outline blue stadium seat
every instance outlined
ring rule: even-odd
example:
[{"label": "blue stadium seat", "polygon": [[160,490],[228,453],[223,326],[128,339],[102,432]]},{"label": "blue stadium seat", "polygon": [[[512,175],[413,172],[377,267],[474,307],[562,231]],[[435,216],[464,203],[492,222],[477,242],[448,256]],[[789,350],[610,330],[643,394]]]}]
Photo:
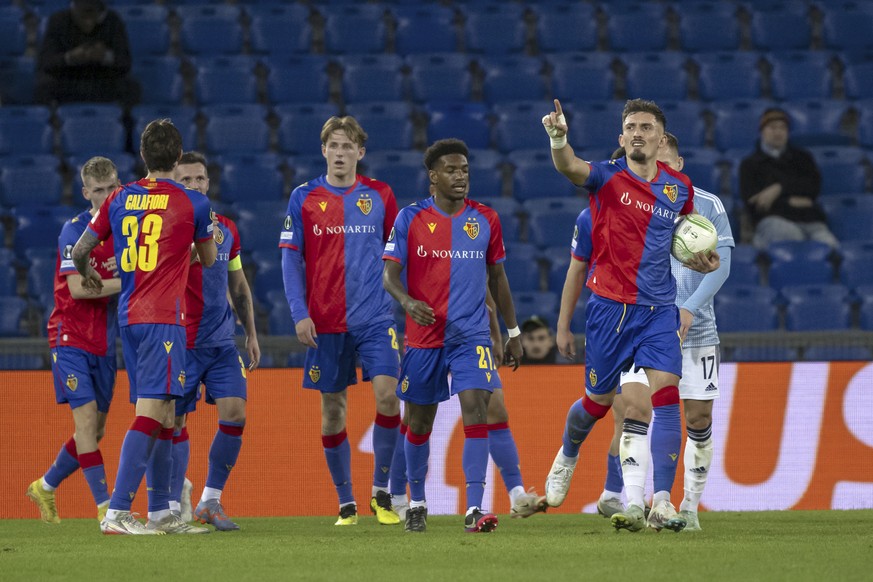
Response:
[{"label": "blue stadium seat", "polygon": [[722,288],[723,292],[727,293],[729,289],[739,286],[761,285],[760,269],[756,264],[746,263],[737,263],[731,260],[730,273]]},{"label": "blue stadium seat", "polygon": [[384,51],[387,40],[385,22],[385,8],[379,4],[359,4],[333,8],[327,12],[324,30],[326,50],[330,53],[375,53]]},{"label": "blue stadium seat", "polygon": [[481,53],[493,55],[521,53],[524,48],[526,33],[526,24],[524,20],[524,5],[503,2],[499,3],[495,2],[482,5],[470,4],[465,7],[466,15],[465,30],[467,50],[476,53]]},{"label": "blue stadium seat", "polygon": [[395,47],[398,54],[405,55],[435,52],[452,52],[458,49],[458,37],[454,25],[455,14],[451,8],[435,4],[419,4],[421,5],[395,7],[394,11],[397,22],[395,34]]},{"label": "blue stadium seat", "polygon": [[0,110],[0,155],[19,154],[47,154],[52,152],[54,132],[50,122],[51,112],[47,107],[39,106],[2,106]]},{"label": "blue stadium seat", "polygon": [[[487,197],[477,198],[474,196],[475,199],[492,208],[498,213],[503,231],[504,242],[508,245],[515,243],[519,240],[518,232],[519,228],[519,216],[522,211],[521,205],[515,199],[499,197]],[[477,191],[482,189],[478,176],[481,169],[475,169],[475,174],[471,176],[471,192],[474,188]]]},{"label": "blue stadium seat", "polygon": [[156,119],[170,118],[182,135],[183,147],[186,151],[200,148],[196,122],[197,110],[193,106],[173,105],[139,105],[130,110],[134,125],[133,140],[138,149],[139,139],[148,123]]},{"label": "blue stadium seat", "polygon": [[419,152],[409,151],[387,151],[374,153],[365,157],[366,167],[366,175],[384,182],[390,186],[398,198],[419,200],[429,196],[428,191],[429,181],[422,162],[422,157]]},{"label": "blue stadium seat", "polygon": [[144,4],[128,6],[114,6],[113,9],[120,15],[126,26],[131,54],[135,63],[140,57],[166,55],[170,46],[170,27],[168,23],[168,10],[166,6],[153,4]]},{"label": "blue stadium seat", "polygon": [[822,2],[817,5],[824,13],[822,24],[824,41],[827,48],[843,50],[873,49],[873,38],[870,34],[870,30],[873,30],[873,11],[868,3],[856,2],[847,2],[829,3]]},{"label": "blue stadium seat", "polygon": [[13,241],[13,250],[20,259],[28,255],[33,257],[40,256],[54,256],[57,252],[57,238],[65,222],[81,212],[81,207],[57,206],[18,206],[12,211],[16,223]]},{"label": "blue stadium seat", "polygon": [[614,51],[662,51],[667,48],[668,32],[668,18],[665,8],[660,5],[640,2],[634,3],[624,11],[610,11],[607,26],[607,33],[610,49]]},{"label": "blue stadium seat", "polygon": [[240,153],[220,157],[221,169],[220,194],[222,202],[231,203],[240,203],[244,205],[249,202],[274,201],[282,200],[285,194],[284,179],[283,175],[279,168],[281,161],[280,155],[271,153]]},{"label": "blue stadium seat", "polygon": [[739,48],[740,36],[740,25],[736,13],[736,6],[731,3],[713,3],[694,3],[687,5],[683,4],[679,13],[679,38],[682,49],[687,52],[722,51],[732,51]]},{"label": "blue stadium seat", "polygon": [[544,198],[528,201],[525,205],[529,215],[528,224],[530,239],[542,248],[568,245],[568,241],[574,231],[576,219],[579,213],[585,206],[585,201],[577,197],[570,197],[566,198]]},{"label": "blue stadium seat", "polygon": [[774,98],[780,100],[821,99],[827,99],[832,97],[832,87],[833,83],[830,70],[831,62],[833,58],[831,54],[806,51],[798,51],[783,53],[769,53],[767,57],[772,66],[771,77],[771,90]]},{"label": "blue stadium seat", "polygon": [[859,194],[855,195],[833,196],[821,197],[819,201],[825,212],[831,232],[842,242],[873,240],[873,197],[869,194]]},{"label": "blue stadium seat", "polygon": [[35,60],[31,57],[0,57],[0,100],[5,104],[16,104],[29,105],[33,103],[35,78]]},{"label": "blue stadium seat", "polygon": [[626,80],[627,84],[626,93],[629,98],[643,97],[647,99],[657,100],[685,100],[688,95],[688,73],[686,69],[686,55],[678,53],[665,53],[629,53],[621,56],[627,67]]},{"label": "blue stadium seat", "polygon": [[773,243],[769,246],[766,252],[771,261],[775,262],[782,261],[792,261],[796,260],[813,263],[828,262],[834,252],[825,243],[809,240],[805,241],[784,241]]},{"label": "blue stadium seat", "polygon": [[263,105],[247,104],[221,104],[202,107],[202,112],[207,118],[205,129],[206,149],[213,154],[235,153],[247,153],[265,152],[269,148],[270,130],[266,120],[267,110]]},{"label": "blue stadium seat", "polygon": [[779,259],[773,261],[768,272],[769,285],[775,289],[781,289],[786,286],[797,285],[817,285],[830,284],[833,280],[833,268],[829,262],[810,263],[802,259],[785,260]]},{"label": "blue stadium seat", "polygon": [[774,106],[772,102],[761,100],[738,100],[713,103],[712,109],[715,114],[715,146],[722,151],[737,148],[742,149],[744,156],[751,152],[759,132],[758,128],[760,116],[766,108]]},{"label": "blue stadium seat", "polygon": [[859,321],[861,329],[867,331],[873,331],[873,295],[869,295],[864,299],[862,300],[859,310]]},{"label": "blue stadium seat", "polygon": [[[292,188],[325,174],[326,170],[326,160],[319,152],[318,154],[302,155],[294,155],[287,158],[286,163],[293,171]],[[366,156],[362,163],[366,166],[367,160],[370,156]],[[363,173],[367,174],[366,168],[359,168],[359,173],[364,169]]]},{"label": "blue stadium seat", "polygon": [[855,101],[853,109],[859,113],[858,124],[858,137],[861,144],[866,147],[873,147],[873,108],[873,99]]},{"label": "blue stadium seat", "polygon": [[840,281],[850,289],[854,289],[864,286],[873,285],[873,271],[870,267],[873,263],[873,234],[862,240],[847,242],[843,242],[840,249],[841,259],[839,273]]},{"label": "blue stadium seat", "polygon": [[24,319],[27,308],[27,302],[23,299],[19,297],[0,297],[0,337],[20,337],[28,335],[26,328]]},{"label": "blue stadium seat", "polygon": [[866,158],[864,151],[859,148],[848,146],[844,147],[813,147],[808,149],[815,158],[822,177],[821,192],[823,197],[835,194],[844,194],[860,192],[866,190],[866,170],[864,166]]},{"label": "blue stadium seat", "polygon": [[719,52],[713,53],[692,55],[699,68],[699,93],[702,100],[709,101],[720,101],[738,99],[759,99],[762,94],[762,78],[758,66],[761,56],[757,53],[729,52]]},{"label": "blue stadium seat", "polygon": [[402,74],[403,60],[398,55],[388,54],[362,54],[360,55],[350,55],[339,60],[343,70],[343,92],[346,103],[389,101],[399,101],[405,99],[405,89],[404,78]]},{"label": "blue stadium seat", "polygon": [[736,362],[794,362],[799,360],[798,348],[776,345],[762,345],[760,346],[742,346],[734,348],[731,359]]},{"label": "blue stadium seat", "polygon": [[236,55],[242,51],[243,43],[243,31],[240,23],[241,11],[239,7],[227,5],[201,5],[197,6],[180,6],[175,9],[181,20],[179,32],[183,53],[190,56],[203,55],[215,56],[222,55]]},{"label": "blue stadium seat", "polygon": [[706,134],[706,124],[703,114],[703,108],[698,102],[688,101],[659,101],[658,104],[668,120],[667,126],[669,131],[678,137],[680,145],[680,152],[683,156],[694,148],[693,152],[704,146]]},{"label": "blue stadium seat", "polygon": [[371,152],[394,149],[412,149],[414,128],[411,120],[412,109],[409,103],[404,101],[367,103],[348,106],[346,113],[356,118],[368,135],[368,139],[366,143],[367,151]]},{"label": "blue stadium seat", "polygon": [[518,200],[522,201],[558,197],[564,198],[578,196],[579,190],[566,177],[558,172],[550,159],[543,159],[549,156],[549,152],[528,152],[535,155],[522,155],[528,150],[519,150],[508,157],[515,166],[513,177],[513,196]]},{"label": "blue stadium seat", "polygon": [[826,362],[835,361],[868,361],[873,359],[873,353],[869,348],[862,346],[824,345],[806,347],[804,350],[804,361]]},{"label": "blue stadium seat", "polygon": [[36,354],[14,353],[0,355],[0,369],[7,370],[37,370],[44,369],[46,366],[42,356]]},{"label": "blue stadium seat", "polygon": [[437,54],[415,54],[406,57],[407,63],[411,67],[410,80],[414,101],[422,102],[466,101],[470,99],[472,87],[472,76],[470,70],[470,60],[466,55],[449,53],[445,54]]},{"label": "blue stadium seat", "polygon": [[[268,298],[268,294],[272,291],[282,290],[284,285],[281,264],[277,261],[273,261],[259,266],[253,279],[252,284],[252,290],[255,297],[258,301],[266,305],[272,305]],[[281,227],[275,231],[275,239],[274,244],[278,246],[278,237]],[[241,232],[240,234],[242,241],[251,240],[251,236],[247,239]],[[290,317],[290,308],[287,315]],[[294,329],[292,325],[289,329]]]},{"label": "blue stadium seat", "polygon": [[257,80],[254,73],[257,60],[247,56],[224,56],[220,57],[200,57],[194,63],[197,69],[197,74],[195,84],[197,100],[200,104],[245,103],[256,103],[258,97]]},{"label": "blue stadium seat", "polygon": [[549,263],[547,277],[547,289],[559,295],[562,293],[571,259],[570,250],[569,245],[562,247],[555,247],[547,249],[546,253]]},{"label": "blue stadium seat", "polygon": [[279,56],[306,53],[310,51],[312,40],[312,28],[310,22],[310,8],[301,4],[265,4],[246,7],[251,19],[250,26],[250,38],[252,50],[257,53]]},{"label": "blue stadium seat", "polygon": [[184,91],[184,84],[180,69],[180,61],[178,57],[164,56],[151,56],[134,59],[131,73],[140,83],[142,90],[141,102],[145,104],[175,104],[181,102]]},{"label": "blue stadium seat", "polygon": [[58,159],[52,155],[42,154],[23,155],[0,158],[0,197],[4,206],[29,206],[47,204],[58,204],[61,198],[62,190],[62,178],[58,171]]},{"label": "blue stadium seat", "polygon": [[686,134],[681,127],[674,128],[673,124],[674,118],[667,113],[669,131],[677,136],[679,140],[679,150],[684,160],[683,173],[690,177],[694,186],[715,194],[720,194],[723,172],[723,158],[717,151],[697,147],[692,143],[686,143],[685,138]]},{"label": "blue stadium seat", "polygon": [[270,101],[275,104],[288,103],[326,103],[329,99],[329,76],[327,72],[328,62],[326,57],[319,55],[293,55],[289,56],[275,56],[263,61],[269,68],[267,79],[267,90]]},{"label": "blue stadium seat", "polygon": [[[502,198],[504,188],[503,171],[502,166],[479,166],[468,158],[470,165],[470,197],[480,202],[490,205],[494,203],[500,204],[504,200],[512,203],[516,201],[508,198]],[[514,219],[512,224],[504,224],[504,236],[508,239],[517,239],[519,234],[519,224],[518,219]]]},{"label": "blue stadium seat", "polygon": [[807,50],[811,48],[812,32],[812,23],[806,9],[801,10],[793,9],[791,3],[775,4],[765,7],[755,6],[751,18],[751,38],[755,49],[766,51]]},{"label": "blue stadium seat", "polygon": [[[270,309],[268,325],[270,335],[295,335],[295,325],[291,315],[290,309],[286,302],[283,304],[275,303]],[[303,367],[303,360],[296,363],[296,367]],[[291,367],[293,364],[289,364]]]},{"label": "blue stadium seat", "polygon": [[866,51],[855,56],[851,56],[844,59],[844,69],[843,73],[846,96],[853,99],[869,99],[873,94],[873,51]]},{"label": "blue stadium seat", "polygon": [[0,56],[19,56],[23,55],[27,47],[27,32],[24,20],[24,13],[18,6],[5,6],[0,8]]},{"label": "blue stadium seat", "polygon": [[56,266],[56,256],[47,256],[33,259],[30,264],[27,274],[27,292],[29,297],[37,298],[53,294],[54,284],[54,278]]},{"label": "blue stadium seat", "polygon": [[849,328],[851,323],[850,318],[851,310],[847,300],[849,291],[841,285],[809,285],[786,287],[782,288],[781,293],[787,299],[786,314],[786,330],[791,331],[828,331],[845,330]]},{"label": "blue stadium seat", "polygon": [[[556,53],[549,56],[549,60],[552,65],[552,94],[560,99],[572,99],[574,103],[585,101],[599,102],[612,99],[614,95],[615,80],[612,68],[613,55],[605,53]],[[596,82],[591,81],[596,78]]]},{"label": "blue stadium seat", "polygon": [[[4,297],[15,296],[17,293],[17,279],[15,266],[10,262],[0,263],[0,297]],[[51,267],[48,273],[52,273]]]},{"label": "blue stadium seat", "polygon": [[[568,118],[568,122],[572,132],[573,146],[587,151],[590,147],[599,151],[604,148],[609,148],[610,152],[618,146],[618,137],[622,132],[624,102],[616,101],[584,103],[563,106]],[[539,105],[535,111],[541,115],[535,120],[539,123],[543,114],[548,113],[549,109]],[[542,149],[542,144],[539,140],[534,146]],[[608,156],[598,158],[607,160]]]},{"label": "blue stadium seat", "polygon": [[755,332],[772,331],[778,328],[778,311],[775,303],[777,295],[775,290],[755,285],[753,286],[736,286],[717,294],[715,298],[715,314],[718,327],[720,332]]},{"label": "blue stadium seat", "polygon": [[[240,209],[237,224],[242,244],[244,248],[250,251],[275,252],[278,247],[280,233],[287,209],[287,202],[279,200],[254,203],[246,203],[244,208]],[[272,262],[278,270],[278,285],[273,288],[282,289],[281,267],[278,261]],[[270,289],[263,288],[264,293]]]},{"label": "blue stadium seat", "polygon": [[510,103],[502,103],[494,105],[493,110],[496,117],[495,130],[495,139],[498,150],[505,153],[520,149],[530,149],[542,147],[543,131],[541,120],[543,114],[550,110],[540,101],[522,101]]},{"label": "blue stadium seat", "polygon": [[486,105],[479,103],[459,103],[437,104],[426,107],[429,118],[427,137],[428,143],[445,138],[457,138],[465,141],[470,148],[489,148],[491,143],[490,112]]},{"label": "blue stadium seat", "polygon": [[278,138],[280,150],[286,153],[299,154],[316,154],[320,152],[321,141],[319,136],[323,125],[328,118],[338,113],[335,105],[326,103],[314,103],[297,105],[291,104],[276,106],[274,110],[279,119]]},{"label": "blue stadium seat", "polygon": [[560,305],[560,298],[557,294],[546,291],[533,291],[531,292],[523,292],[513,293],[513,297],[515,305],[518,322],[521,323],[533,316],[536,315],[547,320],[553,329],[557,320],[557,316]]},{"label": "blue stadium seat", "polygon": [[118,152],[126,149],[127,133],[122,121],[122,111],[119,106],[106,104],[73,104],[58,106],[57,115],[61,122],[59,131],[62,149],[65,154],[98,154],[106,152]]},{"label": "blue stadium seat", "polygon": [[510,56],[482,58],[478,61],[484,72],[483,91],[485,100],[491,103],[496,103],[509,101],[532,100],[543,99],[546,95],[546,82],[542,74],[543,64],[542,60],[536,57],[518,56]]},{"label": "blue stadium seat", "polygon": [[849,103],[842,100],[801,100],[784,103],[784,108],[788,113],[791,119],[791,138],[794,143],[804,147],[827,146],[842,146],[849,145],[852,137],[844,131],[842,123],[849,110]]},{"label": "blue stadium seat", "polygon": [[[504,263],[504,268],[514,296],[518,293],[535,292],[541,291],[539,271],[539,265],[537,261],[522,261],[515,257],[511,258],[507,255],[507,259]],[[519,322],[523,321],[519,318]]]},{"label": "blue stadium seat", "polygon": [[531,6],[537,15],[537,39],[540,50],[549,53],[561,53],[571,51],[594,51],[597,47],[597,20],[595,4],[577,2],[556,4],[544,3]]}]

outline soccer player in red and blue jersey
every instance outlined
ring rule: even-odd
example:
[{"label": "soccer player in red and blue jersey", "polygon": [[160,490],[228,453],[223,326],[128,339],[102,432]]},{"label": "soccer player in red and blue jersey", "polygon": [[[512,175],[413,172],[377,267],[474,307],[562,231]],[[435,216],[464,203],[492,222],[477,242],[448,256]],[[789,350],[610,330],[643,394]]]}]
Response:
[{"label": "soccer player in red and blue jersey", "polygon": [[[612,404],[620,373],[633,365],[646,371],[650,388],[635,383],[622,392],[626,408],[620,452],[628,509],[612,516],[613,526],[637,532],[645,527],[644,486],[649,456],[647,435],[652,413],[652,394],[663,390],[677,394],[682,368],[679,312],[675,304],[676,284],[671,272],[670,253],[674,223],[678,216],[692,212],[694,191],[689,178],[657,160],[659,147],[665,141],[666,117],[654,102],[638,99],[628,101],[623,111],[619,144],[627,153],[626,159],[592,163],[579,159],[567,143],[567,125],[559,101],[555,99],[555,110],[541,120],[551,140],[552,157],[555,168],[574,183],[589,189],[593,241],[591,261],[595,266],[587,284],[593,293],[586,310],[586,393],[569,410],[561,448],[556,456],[545,484],[548,504],[558,506],[566,497],[581,445],[597,420],[604,416]],[[718,253],[700,254],[694,269],[709,273],[719,267]]]},{"label": "soccer player in red and blue jersey", "polygon": [[[384,251],[383,285],[407,312],[406,345],[398,394],[408,407],[409,419],[405,449],[411,500],[406,518],[405,531],[426,532],[425,480],[428,468],[429,439],[438,405],[454,394],[459,398],[466,437],[463,456],[467,502],[465,525],[466,532],[490,532],[498,525],[497,517],[481,508],[489,451],[487,410],[492,391],[502,386],[493,354],[485,288],[489,290],[510,331],[505,353],[506,364],[517,364],[523,352],[509,285],[502,263],[505,259],[500,221],[493,209],[466,198],[469,191],[468,148],[460,139],[437,140],[426,152],[424,160],[434,195],[401,210]],[[399,278],[405,268],[407,273],[408,292]]]},{"label": "soccer player in red and blue jersey", "polygon": [[321,130],[322,153],[327,163],[327,173],[294,189],[291,195],[280,241],[285,291],[300,342],[307,346],[303,387],[321,392],[322,440],[328,467],[339,498],[340,511],[336,525],[354,525],[358,522],[357,507],[352,493],[351,452],[346,430],[347,387],[356,383],[355,356],[360,356],[365,381],[371,378],[376,401],[376,417],[373,429],[374,473],[370,506],[380,524],[399,524],[387,485],[401,424],[399,401],[395,393],[399,371],[399,348],[390,299],[381,284],[381,254],[398,210],[392,189],[386,184],[357,174],[357,163],[365,154],[366,133],[353,117],[330,117]]},{"label": "soccer player in red and blue jersey", "polygon": [[39,506],[43,522],[59,523],[54,492],[61,482],[81,467],[98,509],[98,520],[102,520],[108,507],[109,497],[103,460],[98,444],[104,434],[106,419],[113,394],[117,367],[115,349],[117,333],[116,310],[113,297],[121,291],[120,279],[115,276],[116,266],[111,238],[94,249],[91,260],[104,285],[98,293],[83,288],[82,279],[71,261],[71,250],[103,202],[119,184],[116,167],[110,159],[95,157],[88,160],[81,169],[83,197],[91,203],[91,207],[65,223],[60,233],[54,279],[54,306],[48,322],[48,333],[56,398],[59,404],[68,403],[72,410],[75,432],[60,450],[54,463],[42,477],[30,484],[26,494]]},{"label": "soccer player in red and blue jersey", "polygon": [[161,447],[157,450],[166,456],[156,459],[152,487],[166,499],[151,507],[149,525],[145,527],[131,515],[130,508],[156,440],[171,441],[173,436],[174,400],[183,394],[185,351],[185,291],[193,243],[201,263],[208,267],[216,261],[216,253],[209,201],[199,193],[186,190],[173,180],[173,171],[182,154],[182,136],[169,119],[149,122],[141,136],[140,153],[149,172],[145,178],[117,189],[104,203],[72,250],[72,258],[86,289],[102,289],[102,280],[89,261],[91,251],[112,235],[121,283],[118,314],[124,356],[131,387],[137,394],[136,416],[123,441],[115,487],[101,529],[106,534],[147,534],[184,533],[190,527],[169,511],[171,447]]},{"label": "soccer player in red and blue jersey", "polygon": [[[240,527],[226,516],[221,501],[221,494],[239,455],[246,418],[247,372],[256,369],[260,359],[260,350],[255,325],[252,295],[243,270],[240,254],[240,239],[235,222],[224,216],[217,214],[213,234],[218,250],[216,263],[207,268],[197,261],[191,265],[186,293],[186,323],[187,339],[185,395],[176,401],[176,422],[173,440],[173,469],[171,509],[184,515],[182,493],[190,452],[186,421],[187,414],[195,410],[201,384],[206,388],[205,402],[216,405],[219,417],[217,430],[210,449],[207,478],[200,501],[193,514],[199,522],[212,524],[219,531],[236,530]],[[198,152],[185,152],[176,168],[176,181],[207,196],[209,183],[206,158]],[[234,341],[235,317],[227,298],[228,292],[245,331],[248,366],[242,360]]]}]

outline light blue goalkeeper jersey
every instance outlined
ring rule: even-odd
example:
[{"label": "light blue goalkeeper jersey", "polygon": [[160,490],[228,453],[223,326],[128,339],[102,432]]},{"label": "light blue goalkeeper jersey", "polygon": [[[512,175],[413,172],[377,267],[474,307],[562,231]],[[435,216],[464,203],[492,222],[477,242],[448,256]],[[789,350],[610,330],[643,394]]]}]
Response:
[{"label": "light blue goalkeeper jersey", "polygon": [[[694,204],[695,211],[710,220],[714,225],[718,233],[717,249],[735,246],[727,214],[721,200],[713,194],[695,187]],[[693,323],[682,348],[710,346],[719,344],[713,304],[713,297],[716,290],[696,309],[690,309],[694,315]],[[684,266],[671,256],[671,265],[672,273],[677,283],[677,293],[676,302],[679,307],[684,307],[706,276]]]}]

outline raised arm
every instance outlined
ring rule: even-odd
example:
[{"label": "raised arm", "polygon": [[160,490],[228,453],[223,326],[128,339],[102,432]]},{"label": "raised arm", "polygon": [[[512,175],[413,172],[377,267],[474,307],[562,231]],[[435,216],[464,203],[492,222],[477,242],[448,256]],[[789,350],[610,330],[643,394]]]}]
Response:
[{"label": "raised arm", "polygon": [[555,110],[542,118],[542,122],[546,131],[550,137],[552,158],[556,169],[570,180],[573,184],[582,185],[587,181],[590,171],[589,164],[575,155],[574,151],[567,141],[568,126],[559,99],[554,99]]}]

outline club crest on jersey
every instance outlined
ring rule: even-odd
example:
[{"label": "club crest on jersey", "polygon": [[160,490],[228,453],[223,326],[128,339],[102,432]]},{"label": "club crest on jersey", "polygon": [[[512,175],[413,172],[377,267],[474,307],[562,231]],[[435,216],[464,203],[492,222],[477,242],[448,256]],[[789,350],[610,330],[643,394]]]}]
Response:
[{"label": "club crest on jersey", "polygon": [[678,195],[678,186],[674,185],[666,184],[664,187],[663,192],[668,198],[672,202],[676,202]]},{"label": "club crest on jersey", "polygon": [[327,207],[328,203],[327,201],[322,201],[318,203],[318,204],[322,211],[323,212],[325,212]]},{"label": "club crest on jersey", "polygon": [[65,383],[69,390],[75,392],[78,386],[78,381],[77,377],[73,374],[68,374],[67,378]]},{"label": "club crest on jersey", "polygon": [[474,220],[476,219],[471,219],[464,224],[463,230],[466,232],[470,239],[475,240],[480,232],[479,223]]},{"label": "club crest on jersey", "polygon": [[292,219],[290,215],[286,215],[283,226],[285,230],[291,231],[292,229],[293,224]]},{"label": "club crest on jersey", "polygon": [[321,374],[319,366],[312,365],[308,373],[310,379],[313,383],[317,383],[319,381]]},{"label": "club crest on jersey", "polygon": [[428,223],[427,225],[431,233],[433,234],[436,228],[437,224],[438,223],[433,222],[432,223]]},{"label": "club crest on jersey", "polygon": [[592,387],[596,386],[598,377],[597,379],[596,371],[592,368],[589,372],[589,381]]},{"label": "club crest on jersey", "polygon": [[213,236],[216,243],[217,244],[222,244],[224,241],[224,235],[222,229],[216,225],[215,230],[214,228]]},{"label": "club crest on jersey", "polygon": [[408,376],[405,376],[401,384],[401,391],[402,393],[406,393],[409,387],[409,380]]},{"label": "club crest on jersey", "polygon": [[186,374],[184,370],[182,370],[179,375],[177,379],[182,387],[186,386],[185,385],[186,378]]},{"label": "club crest on jersey", "polygon": [[173,346],[173,342],[169,341],[164,341],[163,344],[167,353],[169,354]]},{"label": "club crest on jersey", "polygon": [[369,215],[372,209],[372,200],[367,196],[363,195],[356,203],[356,205],[361,211],[365,215]]}]

